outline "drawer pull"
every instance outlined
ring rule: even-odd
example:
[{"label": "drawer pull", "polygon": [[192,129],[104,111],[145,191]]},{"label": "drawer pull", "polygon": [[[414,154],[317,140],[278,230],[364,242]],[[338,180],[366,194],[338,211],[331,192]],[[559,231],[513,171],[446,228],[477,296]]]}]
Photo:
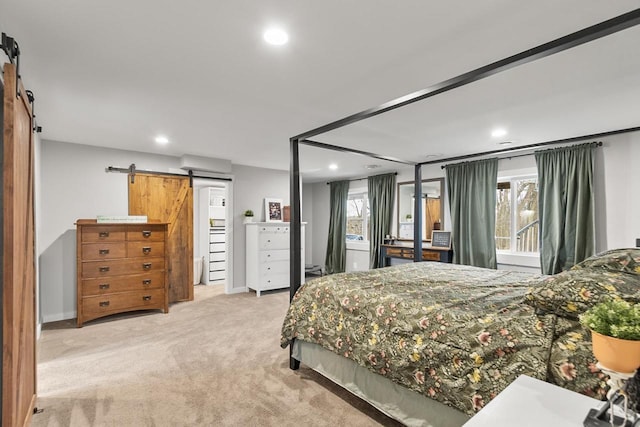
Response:
[{"label": "drawer pull", "polygon": [[105,255],[109,254],[110,250],[108,249],[100,249],[99,252],[100,255]]},{"label": "drawer pull", "polygon": [[150,231],[142,231],[142,233],[143,237],[147,238],[151,236],[152,232]]},{"label": "drawer pull", "polygon": [[151,296],[150,295],[146,295],[141,298],[145,301],[149,301],[151,300]]},{"label": "drawer pull", "polygon": [[103,232],[99,232],[99,237],[101,238],[105,238],[109,237],[109,232],[107,231],[101,231]]},{"label": "drawer pull", "polygon": [[102,301],[98,303],[100,307],[105,307],[109,306],[110,302],[108,301]]},{"label": "drawer pull", "polygon": [[144,247],[143,246],[142,251],[144,254],[148,254],[151,253],[151,247]]},{"label": "drawer pull", "polygon": [[142,280],[143,285],[150,285],[152,281],[151,279],[146,279]]},{"label": "drawer pull", "polygon": [[101,272],[108,272],[110,269],[110,267],[106,266],[102,266],[104,267],[100,267],[99,270]]},{"label": "drawer pull", "polygon": [[110,284],[106,283],[105,284],[101,284],[99,285],[99,289],[105,290],[103,289],[108,289],[110,288]]},{"label": "drawer pull", "polygon": [[146,270],[150,270],[152,266],[152,263],[143,263],[142,267]]}]

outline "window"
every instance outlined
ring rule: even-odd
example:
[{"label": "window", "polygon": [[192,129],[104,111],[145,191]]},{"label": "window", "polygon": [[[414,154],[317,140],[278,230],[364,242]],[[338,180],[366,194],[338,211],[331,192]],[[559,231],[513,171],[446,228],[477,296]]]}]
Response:
[{"label": "window", "polygon": [[498,182],[496,204],[496,250],[501,251],[506,251],[518,253],[535,253],[539,252],[538,188],[537,177],[517,177]]},{"label": "window", "polygon": [[367,192],[363,191],[355,192],[349,194],[347,202],[347,220],[346,241],[368,241],[369,232],[368,227],[370,215],[369,212],[369,204]]}]

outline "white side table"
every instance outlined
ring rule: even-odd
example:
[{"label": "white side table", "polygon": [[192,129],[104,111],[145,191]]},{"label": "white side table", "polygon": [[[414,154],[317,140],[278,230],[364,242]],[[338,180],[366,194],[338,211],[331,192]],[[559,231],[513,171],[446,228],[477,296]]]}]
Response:
[{"label": "white side table", "polygon": [[463,427],[510,427],[514,426],[525,427],[551,426],[556,427],[581,427],[586,416],[591,408],[599,408],[606,403],[525,375],[521,375],[467,422]]}]

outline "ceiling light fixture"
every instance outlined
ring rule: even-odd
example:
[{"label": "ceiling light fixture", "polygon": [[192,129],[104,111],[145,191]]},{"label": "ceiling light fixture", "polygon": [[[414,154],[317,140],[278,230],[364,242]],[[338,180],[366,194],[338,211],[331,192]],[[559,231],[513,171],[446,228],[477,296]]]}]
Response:
[{"label": "ceiling light fixture", "polygon": [[504,128],[496,128],[491,132],[491,136],[495,138],[499,138],[504,136],[508,133],[507,132]]},{"label": "ceiling light fixture", "polygon": [[338,169],[338,165],[333,163],[334,164],[330,164],[329,167],[329,169],[334,170]]},{"label": "ceiling light fixture", "polygon": [[288,35],[282,28],[273,27],[266,30],[263,35],[264,40],[269,44],[278,46],[283,45],[287,43],[289,39]]},{"label": "ceiling light fixture", "polygon": [[365,165],[364,168],[367,169],[372,170],[370,169],[375,169],[381,167],[381,165],[377,164],[368,164],[370,165]]},{"label": "ceiling light fixture", "polygon": [[167,144],[169,141],[167,137],[165,136],[158,136],[155,138],[155,142],[159,144]]},{"label": "ceiling light fixture", "polygon": [[499,142],[498,144],[504,146],[510,145],[514,142],[510,141],[501,141],[503,142]]}]

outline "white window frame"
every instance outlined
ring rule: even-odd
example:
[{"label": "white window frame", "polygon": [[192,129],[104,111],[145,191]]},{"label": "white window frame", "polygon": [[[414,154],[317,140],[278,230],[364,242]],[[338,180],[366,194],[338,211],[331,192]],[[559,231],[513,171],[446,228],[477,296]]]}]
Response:
[{"label": "white window frame", "polygon": [[[368,189],[365,187],[358,188],[354,188],[348,190],[348,199],[354,196],[359,195],[363,195],[368,202],[364,204],[363,209],[366,209],[366,212],[363,211],[363,229],[364,231],[366,226],[368,228],[369,205],[368,198]],[[346,240],[346,250],[352,250],[369,251],[369,240],[367,235],[367,239],[359,241],[353,240]]]},{"label": "white window frame", "polygon": [[510,250],[496,250],[497,260],[498,264],[540,268],[540,259],[539,252],[518,252],[513,249],[517,246],[515,225],[517,222],[517,210],[514,205],[517,198],[515,194],[516,190],[513,184],[516,181],[534,178],[538,180],[537,172],[534,168],[515,172],[514,170],[510,175],[498,176],[497,183],[510,181],[510,199],[512,204],[511,209],[511,239]]}]

